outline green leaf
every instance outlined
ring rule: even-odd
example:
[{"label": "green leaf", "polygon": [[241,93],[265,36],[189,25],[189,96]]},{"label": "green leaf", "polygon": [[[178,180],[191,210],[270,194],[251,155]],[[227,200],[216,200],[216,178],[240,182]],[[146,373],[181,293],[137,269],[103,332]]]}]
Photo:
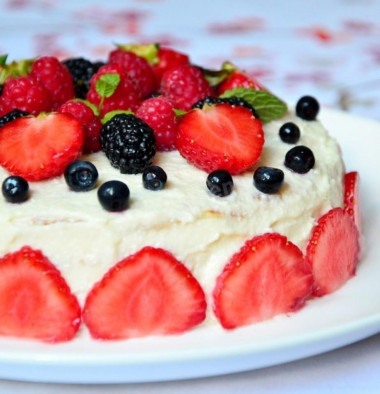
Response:
[{"label": "green leaf", "polygon": [[5,66],[8,55],[6,54],[2,54],[4,55],[0,55],[0,67],[1,67]]},{"label": "green leaf", "polygon": [[111,111],[105,114],[105,116],[101,119],[101,123],[104,124],[110,120],[116,115],[123,114],[128,114],[133,115],[135,114],[131,111],[127,110],[113,110],[115,111]]},{"label": "green leaf", "polygon": [[182,116],[186,114],[188,112],[186,111],[174,108],[173,109],[173,110],[176,116]]},{"label": "green leaf", "polygon": [[120,75],[116,73],[108,73],[110,74],[105,74],[101,75],[99,79],[96,82],[95,87],[97,92],[102,98],[106,98],[111,97],[117,88],[120,82]]},{"label": "green leaf", "polygon": [[235,71],[236,71],[236,67],[231,63],[227,62],[224,62],[221,69],[219,70],[201,69],[205,78],[209,83],[212,86],[216,86],[218,85],[226,79],[229,75]]},{"label": "green leaf", "polygon": [[99,111],[97,107],[94,104],[87,100],[78,98],[76,98],[72,101],[78,102],[82,102],[88,106],[94,113],[97,116],[99,116]]},{"label": "green leaf", "polygon": [[282,101],[278,98],[270,93],[264,90],[258,90],[243,88],[237,88],[225,91],[220,97],[222,98],[237,97],[241,98],[248,102],[256,111],[260,119],[263,123],[267,123],[273,120],[278,119],[285,115],[287,111],[287,105]]},{"label": "green leaf", "polygon": [[118,48],[123,50],[132,52],[138,56],[145,58],[151,65],[153,65],[157,64],[159,60],[158,56],[159,44],[152,43],[154,44],[122,44],[124,45],[118,44],[116,45]]}]

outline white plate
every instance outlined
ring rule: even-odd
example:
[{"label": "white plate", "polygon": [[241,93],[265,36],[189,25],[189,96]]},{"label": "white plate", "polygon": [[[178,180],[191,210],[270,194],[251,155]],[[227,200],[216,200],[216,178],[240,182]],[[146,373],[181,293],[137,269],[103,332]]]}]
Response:
[{"label": "white plate", "polygon": [[380,218],[378,198],[380,191],[379,173],[380,163],[380,124],[335,111],[323,109],[321,119],[341,144],[348,171],[359,170],[362,181],[362,208],[365,238],[365,254],[358,268],[357,276],[350,280],[343,288],[331,295],[310,301],[304,309],[290,316],[280,316],[270,321],[227,332],[218,327],[196,329],[184,335],[175,337],[158,337],[117,342],[100,343],[87,338],[78,338],[68,343],[57,345],[50,345],[4,338],[0,339],[0,378],[46,382],[85,383],[118,383],[160,381],[209,376],[260,368],[299,359],[331,350],[354,342],[380,332],[380,244],[377,239],[380,232]]}]

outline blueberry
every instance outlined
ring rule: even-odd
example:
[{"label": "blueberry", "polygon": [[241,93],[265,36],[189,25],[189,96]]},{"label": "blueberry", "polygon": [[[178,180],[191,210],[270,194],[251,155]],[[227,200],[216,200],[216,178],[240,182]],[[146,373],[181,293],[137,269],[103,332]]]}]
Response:
[{"label": "blueberry", "polygon": [[211,193],[220,197],[224,197],[232,193],[233,187],[233,180],[231,175],[228,171],[224,170],[216,170],[209,174],[206,181],[207,188],[209,189]]},{"label": "blueberry", "polygon": [[281,139],[283,142],[293,144],[297,143],[300,137],[300,130],[298,126],[294,123],[292,122],[288,122],[283,124],[279,130],[279,134]]},{"label": "blueberry", "polygon": [[6,200],[7,201],[13,203],[18,203],[23,202],[28,199],[29,195],[29,185],[27,181],[23,178],[19,176],[10,176],[4,180],[2,186],[2,193]]},{"label": "blueberry", "polygon": [[297,103],[296,108],[296,112],[297,116],[305,120],[312,121],[310,120],[315,120],[319,111],[320,107],[318,102],[314,97],[310,96],[302,96]]},{"label": "blueberry", "polygon": [[309,148],[305,146],[300,145],[293,148],[288,151],[285,157],[285,161],[284,163],[286,167],[293,171],[297,173],[303,174],[308,172],[309,170],[313,168],[315,163],[315,159],[313,153]]},{"label": "blueberry", "polygon": [[91,163],[87,161],[75,160],[68,165],[65,171],[64,175],[66,182],[71,190],[76,191],[89,191],[95,187],[98,179],[98,172],[95,166]]},{"label": "blueberry", "polygon": [[277,168],[263,166],[256,169],[253,176],[254,180],[254,184],[256,188],[260,191],[264,193],[270,194],[277,193],[280,189],[283,183],[284,179],[284,174],[282,170]]},{"label": "blueberry", "polygon": [[158,190],[162,190],[164,187],[166,183],[167,179],[167,175],[163,169],[161,167],[157,166],[148,166],[144,171],[142,177],[143,181],[143,185],[146,189],[155,191]]},{"label": "blueberry", "polygon": [[98,198],[100,203],[105,210],[115,212],[126,210],[127,208],[130,194],[128,186],[125,183],[115,180],[104,182],[99,188],[98,191]]}]

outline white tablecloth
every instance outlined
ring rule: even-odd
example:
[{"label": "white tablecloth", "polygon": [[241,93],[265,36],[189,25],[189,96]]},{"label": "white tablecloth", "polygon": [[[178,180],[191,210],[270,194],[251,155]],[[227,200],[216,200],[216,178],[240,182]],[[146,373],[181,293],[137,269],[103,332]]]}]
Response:
[{"label": "white tablecloth", "polygon": [[[325,106],[342,109],[367,117],[380,120],[380,0],[327,0],[313,1],[295,0],[284,2],[269,0],[258,2],[240,0],[228,1],[199,1],[183,2],[171,0],[119,1],[113,0],[101,1],[5,0],[0,2],[0,54],[8,53],[11,60],[49,54],[62,58],[81,55],[94,59],[104,59],[114,43],[139,42],[161,42],[190,54],[193,63],[217,69],[224,60],[230,60],[256,77],[272,91],[287,101],[295,101],[303,94],[312,94]],[[380,393],[380,334],[359,343],[325,354],[283,365],[226,376],[171,382],[106,386],[59,385],[0,381],[0,393],[115,393],[185,393],[204,392],[221,394],[234,392],[313,393]]]}]

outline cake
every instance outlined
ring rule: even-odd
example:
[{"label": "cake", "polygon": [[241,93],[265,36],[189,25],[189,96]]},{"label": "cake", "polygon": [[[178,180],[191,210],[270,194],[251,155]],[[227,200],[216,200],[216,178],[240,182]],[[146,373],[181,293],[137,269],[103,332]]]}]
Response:
[{"label": "cake", "polygon": [[[271,318],[277,314],[295,312],[313,299],[339,289],[354,274],[358,258],[360,222],[357,173],[346,174],[339,146],[317,119],[319,107],[314,98],[302,97],[295,109],[288,109],[252,79],[234,81],[232,77],[241,71],[219,72],[223,79],[213,86],[203,77],[208,73],[188,64],[187,55],[154,46],[163,59],[179,57],[179,64],[171,64],[164,71],[161,62],[152,66],[132,47],[117,49],[107,64],[93,70],[87,100],[98,107],[95,118],[107,117],[98,136],[89,134],[91,130],[67,103],[73,101],[73,90],[54,103],[46,74],[37,74],[43,68],[44,58],[23,77],[7,77],[6,81],[28,77],[51,98],[48,109],[13,105],[19,110],[11,115],[10,93],[0,96],[0,109],[6,107],[0,119],[0,177],[4,198],[0,199],[1,236],[0,243],[0,335],[31,338],[49,342],[67,341],[78,335],[89,335],[101,340],[185,333],[189,330],[215,324],[229,329]],[[149,149],[150,139],[144,135],[145,159],[131,170],[113,158],[107,130],[118,122],[120,128],[132,118],[144,132],[150,129],[156,142],[152,153]],[[75,143],[55,154],[49,169],[40,165],[35,171],[26,157],[34,154],[30,139],[26,143],[21,130],[39,129],[31,135],[45,137],[46,124],[59,126]],[[153,92],[153,77],[160,80],[161,97],[152,96],[136,105],[130,93],[125,105],[118,97],[121,84],[129,87],[134,79],[124,76],[131,58],[138,59],[138,67],[151,69],[150,79],[141,71],[135,94],[144,87],[144,96]],[[219,143],[209,130],[218,119],[228,119],[229,140],[222,143],[245,151],[237,158],[214,159]],[[94,165],[85,173],[94,175],[90,187],[77,191],[69,179],[69,165],[77,160]],[[157,109],[172,102],[177,111],[169,110],[173,123],[162,132],[157,119],[142,109],[148,99]],[[104,186],[110,181],[120,181],[125,194],[124,205],[106,205]],[[11,200],[5,186],[8,178],[16,175],[28,179],[23,198]],[[96,83],[103,76],[118,74],[119,80],[113,94],[102,98]],[[189,81],[187,89],[178,93],[167,75],[174,71]],[[191,137],[196,123],[201,123],[203,134],[195,148]],[[240,138],[239,124],[247,126],[253,142],[245,148],[245,134]],[[276,101],[277,113],[260,102],[260,94]],[[158,168],[165,173],[153,173],[154,183],[149,185],[145,172]],[[70,68],[77,58],[54,66],[69,69],[75,82],[75,75]],[[59,137],[58,145],[66,145],[66,137]],[[72,108],[91,104],[74,102]],[[197,89],[191,84],[191,78],[197,78]],[[221,185],[225,172],[229,181]],[[17,134],[16,142],[8,143]],[[254,95],[253,107],[249,102]]]}]

